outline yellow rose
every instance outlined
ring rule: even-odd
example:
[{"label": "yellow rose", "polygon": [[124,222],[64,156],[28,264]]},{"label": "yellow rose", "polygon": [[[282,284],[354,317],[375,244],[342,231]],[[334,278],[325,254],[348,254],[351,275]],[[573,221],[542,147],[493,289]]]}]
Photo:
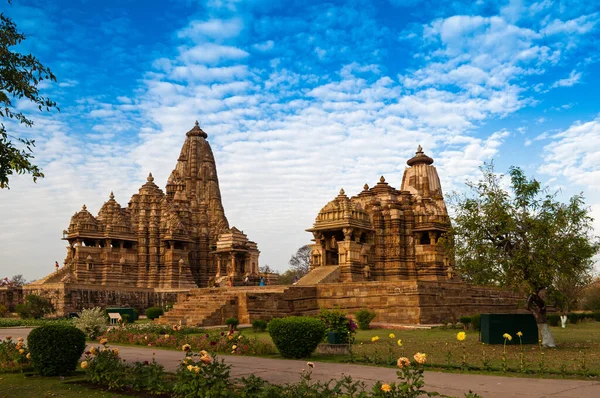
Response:
[{"label": "yellow rose", "polygon": [[166,339],[167,339],[171,336],[169,334],[165,334],[164,337]]},{"label": "yellow rose", "polygon": [[236,350],[237,349],[237,345],[233,345],[232,348],[232,350]]},{"label": "yellow rose", "polygon": [[379,339],[379,337],[377,336],[373,336],[375,337],[372,337],[371,341],[374,342],[378,341]]},{"label": "yellow rose", "polygon": [[82,361],[81,363],[81,367],[82,369],[86,369],[88,366],[88,362],[86,361]]},{"label": "yellow rose", "polygon": [[405,357],[402,357],[398,359],[397,364],[398,367],[401,368],[410,366],[410,361],[409,359]]},{"label": "yellow rose", "polygon": [[307,366],[310,368],[314,368],[314,363],[310,362],[307,362]]},{"label": "yellow rose", "polygon": [[420,364],[424,364],[426,361],[427,357],[425,353],[421,353],[419,352],[414,355],[414,357],[415,361]]},{"label": "yellow rose", "polygon": [[520,337],[522,337],[523,334],[520,330],[518,333],[517,331],[517,336]]},{"label": "yellow rose", "polygon": [[200,367],[196,366],[194,366],[194,371],[195,373],[199,373],[200,369]]},{"label": "yellow rose", "polygon": [[31,355],[29,352],[26,356],[26,357],[29,361],[31,359]]},{"label": "yellow rose", "polygon": [[103,338],[100,340],[100,344],[105,345],[109,342],[108,341],[107,338]]},{"label": "yellow rose", "polygon": [[187,366],[188,371],[193,371],[194,366],[190,365]]},{"label": "yellow rose", "polygon": [[191,350],[191,345],[189,344],[184,344],[182,347],[182,351],[183,351],[187,352]]},{"label": "yellow rose", "polygon": [[208,352],[206,350],[202,350],[198,353],[202,356],[208,356]]},{"label": "yellow rose", "polygon": [[388,384],[384,384],[381,386],[381,390],[386,393],[391,391],[391,386]]},{"label": "yellow rose", "polygon": [[238,340],[240,340],[244,337],[241,335],[240,335],[238,336]]},{"label": "yellow rose", "polygon": [[509,341],[513,340],[512,339],[512,336],[510,334],[506,333],[504,335],[503,333],[503,338]]},{"label": "yellow rose", "polygon": [[390,333],[389,336],[390,339],[394,339],[395,337],[396,336],[392,333]]},{"label": "yellow rose", "polygon": [[398,338],[397,345],[401,347],[402,345],[402,341],[403,340],[399,339]]},{"label": "yellow rose", "polygon": [[457,340],[462,341],[464,341],[466,338],[466,333],[464,332],[459,332],[457,335]]},{"label": "yellow rose", "polygon": [[231,335],[228,335],[228,339],[231,340],[233,339],[233,335],[229,334]]},{"label": "yellow rose", "polygon": [[93,346],[90,350],[90,353],[95,356],[97,353],[98,352],[96,348],[94,347]]},{"label": "yellow rose", "polygon": [[19,349],[19,353],[22,354],[26,351],[23,349]]},{"label": "yellow rose", "polygon": [[209,364],[212,360],[212,358],[208,355],[204,356],[203,355],[200,359],[200,363],[201,362],[204,364]]},{"label": "yellow rose", "polygon": [[114,354],[117,355],[119,354],[119,350],[116,348],[114,348],[113,351]]}]

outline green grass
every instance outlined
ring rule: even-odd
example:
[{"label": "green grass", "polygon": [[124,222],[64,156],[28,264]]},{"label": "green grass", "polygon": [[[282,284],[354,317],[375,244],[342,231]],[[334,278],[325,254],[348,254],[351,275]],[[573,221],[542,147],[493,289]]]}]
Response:
[{"label": "green grass", "polygon": [[[376,365],[393,366],[399,356],[411,357],[417,352],[425,352],[428,356],[428,366],[434,369],[460,370],[465,352],[467,365],[473,371],[477,370],[489,374],[503,374],[502,369],[503,345],[483,345],[479,340],[478,332],[467,331],[467,338],[463,343],[456,340],[456,334],[462,330],[434,328],[409,330],[375,329],[357,332],[353,349],[354,361]],[[554,349],[542,349],[537,345],[523,345],[523,369],[521,372],[521,348],[518,344],[506,346],[506,362],[510,371],[519,375],[544,373],[548,375],[584,378],[598,378],[600,374],[600,322],[586,321],[575,325],[569,324],[566,329],[550,327],[558,347]],[[314,355],[312,359],[330,362],[348,362],[350,357]],[[268,332],[255,333],[250,329],[243,329],[244,335],[270,341]],[[402,347],[397,345],[397,339],[402,339]],[[370,341],[375,336],[380,337],[377,342]],[[393,339],[389,337],[390,333],[396,335]],[[512,337],[518,341],[518,337]]]},{"label": "green grass", "polygon": [[73,376],[61,378],[57,377],[42,377],[37,375],[16,373],[5,373],[0,375],[0,398],[15,398],[34,397],[38,398],[55,397],[63,397],[67,398],[76,397],[80,398],[87,397],[104,397],[108,398],[129,397],[134,397],[137,395],[129,395],[121,393],[107,392],[93,386],[85,384],[83,374],[76,374]]}]

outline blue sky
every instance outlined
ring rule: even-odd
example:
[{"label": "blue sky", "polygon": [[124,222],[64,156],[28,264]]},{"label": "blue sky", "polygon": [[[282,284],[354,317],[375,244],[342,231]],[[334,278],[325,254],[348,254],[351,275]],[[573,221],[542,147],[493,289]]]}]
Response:
[{"label": "blue sky", "polygon": [[44,92],[59,103],[61,113],[41,114],[24,101],[18,105],[34,119],[35,127],[27,129],[8,123],[10,131],[36,139],[36,158],[47,177],[34,185],[28,177],[13,178],[10,190],[0,190],[2,229],[0,233],[0,275],[24,274],[30,280],[52,272],[54,260],[63,261],[65,250],[60,238],[72,214],[84,204],[95,214],[111,192],[124,207],[151,171],[162,188],[174,166],[186,133],[197,119],[208,134],[216,159],[227,218],[260,246],[262,263],[283,271],[291,255],[312,237],[303,230],[311,227],[318,210],[343,189],[352,196],[384,174],[390,185],[399,188],[406,161],[420,143],[434,160],[445,192],[464,189],[464,181],[478,178],[478,166],[493,159],[500,172],[516,164],[566,198],[583,191],[595,217],[600,220],[600,54],[600,8],[595,1],[368,1],[294,2],[217,0],[205,1],[16,1],[1,8],[29,36],[20,49],[34,54],[56,74],[58,82],[43,85]]}]

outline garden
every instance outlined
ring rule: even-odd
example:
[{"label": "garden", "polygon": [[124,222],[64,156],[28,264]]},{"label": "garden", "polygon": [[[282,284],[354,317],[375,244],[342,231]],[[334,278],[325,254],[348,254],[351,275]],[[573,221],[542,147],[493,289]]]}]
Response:
[{"label": "garden", "polygon": [[[62,388],[66,391],[90,390],[90,396],[101,396],[105,390],[120,394],[152,395],[170,397],[243,397],[300,396],[403,397],[418,396],[424,391],[423,370],[429,370],[534,377],[573,378],[589,380],[600,380],[600,326],[597,314],[573,314],[567,327],[553,326],[552,331],[558,344],[557,348],[548,349],[539,344],[522,344],[523,333],[503,334],[503,344],[489,345],[480,342],[477,317],[430,329],[420,328],[390,329],[369,327],[373,312],[363,310],[352,317],[340,310],[322,310],[317,317],[293,317],[254,321],[251,328],[238,329],[238,319],[229,318],[227,328],[209,330],[178,325],[165,326],[137,322],[108,326],[104,311],[97,308],[82,311],[77,318],[70,320],[41,320],[25,322],[25,326],[41,325],[31,331],[27,341],[6,336],[0,341],[0,370],[5,388],[19,396],[18,391],[23,391],[25,379],[32,388]],[[275,385],[257,377],[231,379],[229,365],[219,359],[219,355],[244,355],[274,358],[310,359],[298,382],[284,386]],[[397,383],[369,385],[343,377],[326,383],[311,380],[311,368],[320,362],[354,363],[397,368]],[[118,345],[142,346],[182,351],[186,356],[175,373],[166,372],[163,366],[150,356],[143,362],[126,363],[120,358]],[[321,347],[343,347],[341,351],[331,355]],[[64,376],[62,380],[46,378],[54,375]],[[0,320],[0,326],[9,322]]]}]

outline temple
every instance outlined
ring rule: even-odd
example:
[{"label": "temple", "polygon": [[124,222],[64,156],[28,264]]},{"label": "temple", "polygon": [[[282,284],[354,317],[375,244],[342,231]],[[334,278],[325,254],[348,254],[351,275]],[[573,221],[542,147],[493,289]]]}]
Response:
[{"label": "temple", "polygon": [[315,244],[311,244],[311,273],[300,283],[314,283],[325,280],[329,282],[416,280],[445,280],[453,278],[448,256],[443,245],[437,245],[441,235],[449,229],[450,221],[444,201],[440,181],[432,158],[426,156],[419,145],[415,156],[407,161],[409,167],[405,170],[400,191],[389,185],[382,176],[377,184],[371,188],[365,184],[363,191],[349,199],[342,188],[337,197],[321,209],[312,228],[307,230],[313,234]]}]

